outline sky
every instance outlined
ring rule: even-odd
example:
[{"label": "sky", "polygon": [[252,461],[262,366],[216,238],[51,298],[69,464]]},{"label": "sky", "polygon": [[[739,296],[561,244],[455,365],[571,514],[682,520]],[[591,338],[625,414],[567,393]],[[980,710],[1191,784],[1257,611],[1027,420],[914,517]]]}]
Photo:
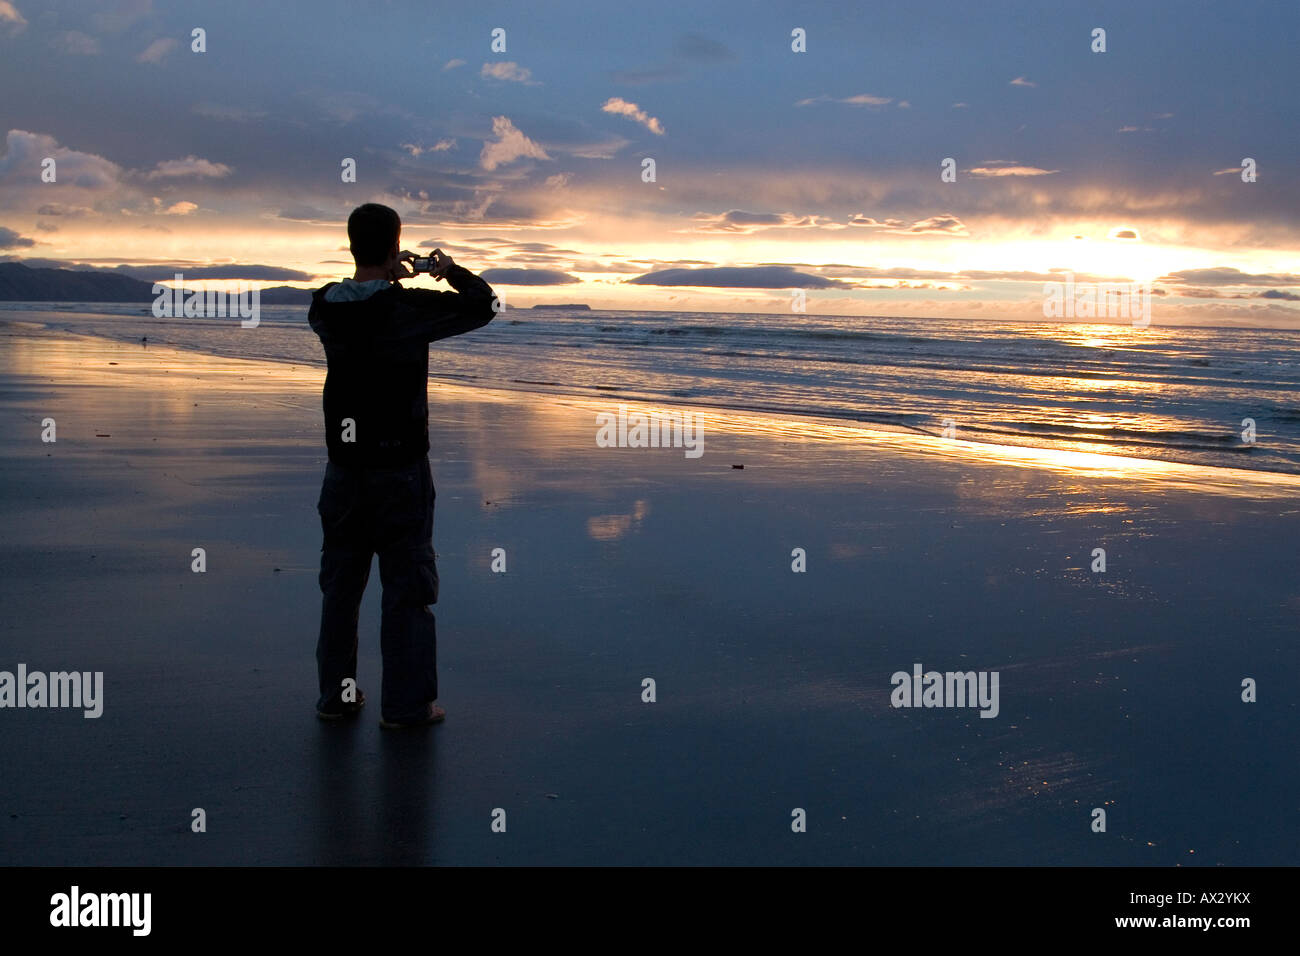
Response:
[{"label": "sky", "polygon": [[[1151,282],[1155,323],[1300,327],[1300,59],[1293,50],[1300,4],[1287,2],[933,3],[316,3],[0,0],[0,260],[118,271],[140,277],[314,287],[352,272],[344,224],[351,209],[368,200],[392,205],[403,218],[403,249],[440,248],[491,282],[510,305],[583,301],[594,308],[791,313],[796,288],[809,314],[1042,318],[1046,282]],[[42,180],[45,160],[54,159],[54,182]]]}]

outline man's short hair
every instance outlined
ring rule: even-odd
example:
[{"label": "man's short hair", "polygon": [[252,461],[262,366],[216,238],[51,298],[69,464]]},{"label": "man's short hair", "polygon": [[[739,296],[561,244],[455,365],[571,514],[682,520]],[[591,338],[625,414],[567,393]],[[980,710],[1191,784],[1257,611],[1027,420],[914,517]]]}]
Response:
[{"label": "man's short hair", "polygon": [[348,219],[347,228],[351,251],[357,266],[382,266],[387,262],[400,233],[400,218],[395,210],[382,204],[366,203],[353,210]]}]

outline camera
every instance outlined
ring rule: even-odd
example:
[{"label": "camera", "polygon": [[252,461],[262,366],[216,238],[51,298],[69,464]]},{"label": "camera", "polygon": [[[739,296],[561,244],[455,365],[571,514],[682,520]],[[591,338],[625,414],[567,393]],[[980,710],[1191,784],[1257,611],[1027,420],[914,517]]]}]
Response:
[{"label": "camera", "polygon": [[424,257],[414,257],[408,261],[413,274],[418,275],[424,273],[432,273],[438,266],[442,256],[436,252],[432,255]]}]

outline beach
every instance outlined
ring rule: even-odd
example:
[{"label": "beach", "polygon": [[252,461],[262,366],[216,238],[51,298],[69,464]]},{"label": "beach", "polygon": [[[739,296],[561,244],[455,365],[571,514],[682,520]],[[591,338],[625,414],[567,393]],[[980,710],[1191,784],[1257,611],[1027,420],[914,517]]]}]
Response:
[{"label": "beach", "polygon": [[[1297,794],[1300,477],[997,447],[814,420],[708,410],[701,457],[676,448],[598,448],[594,415],[619,403],[433,382],[429,393],[440,595],[437,613],[443,726],[395,734],[379,729],[378,570],[362,605],[359,683],[371,699],[357,722],[326,725],[314,716],[320,529],[315,507],[324,465],[319,367],[218,356],[0,324],[0,427],[3,433],[2,670],[104,672],[103,715],[35,708],[0,710],[0,862],[11,865],[414,864],[1294,865],[1300,857]],[[998,716],[970,707],[891,707],[891,674],[928,670],[998,672]],[[1242,701],[1243,679],[1257,681],[1258,701]],[[56,421],[57,441],[41,441],[44,419]],[[807,571],[792,572],[793,549],[804,549]],[[492,571],[493,549],[505,549],[506,572]],[[1106,832],[1093,832],[1094,808],[1106,810]],[[190,829],[196,808],[206,812],[206,833]],[[806,832],[791,831],[794,810],[806,811]],[[193,549],[204,548],[206,571],[192,571]]]}]

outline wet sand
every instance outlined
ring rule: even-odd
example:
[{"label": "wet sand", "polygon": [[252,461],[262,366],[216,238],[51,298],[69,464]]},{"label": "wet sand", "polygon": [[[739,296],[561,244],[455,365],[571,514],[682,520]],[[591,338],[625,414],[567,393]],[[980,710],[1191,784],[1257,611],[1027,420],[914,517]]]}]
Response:
[{"label": "wet sand", "polygon": [[[441,597],[437,613],[444,726],[395,734],[379,729],[378,573],[363,604],[359,682],[372,700],[357,723],[330,726],[313,716],[320,531],[315,506],[325,459],[318,398],[324,371],[128,345],[0,324],[0,604],[0,669],[104,671],[104,716],[54,709],[0,709],[0,864],[1293,864],[1298,863],[1300,512],[1295,479],[1016,452],[747,416],[709,416],[702,458],[671,449],[598,449],[592,412],[617,406],[439,385],[430,388]],[[998,670],[1001,713],[983,720],[976,709],[892,709],[890,676],[921,662],[927,670]],[[1242,678],[1258,680],[1258,703],[1241,702]],[[1093,807],[1107,809],[1107,832],[1090,832]],[[1107,572],[1090,571],[1092,548],[1106,548]],[[794,547],[807,550],[807,573],[791,573]],[[490,571],[492,549],[506,549],[507,573]],[[791,833],[792,809],[807,811],[807,833]],[[56,419],[57,443],[40,441],[43,418]],[[206,810],[207,833],[191,833],[192,809]],[[206,548],[207,572],[191,572],[193,548]],[[657,702],[642,702],[642,679],[655,679]],[[491,830],[495,808],[506,811],[506,833]]]}]

